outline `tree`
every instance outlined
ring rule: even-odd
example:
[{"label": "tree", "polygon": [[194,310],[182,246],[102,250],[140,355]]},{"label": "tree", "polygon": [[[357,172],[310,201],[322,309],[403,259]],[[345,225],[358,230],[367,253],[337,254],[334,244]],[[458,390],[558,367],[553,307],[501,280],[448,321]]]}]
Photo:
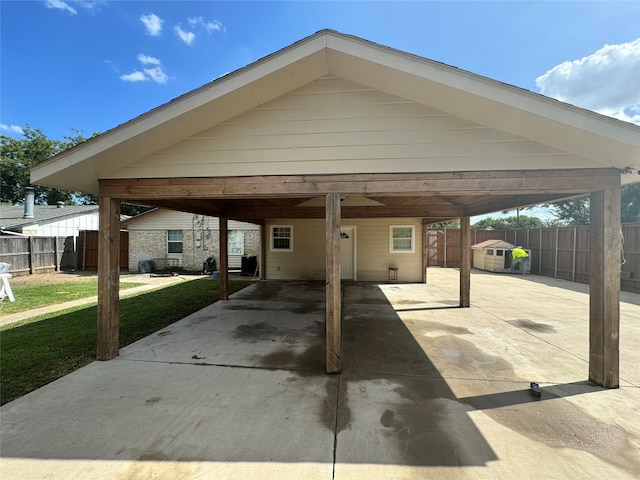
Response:
[{"label": "tree", "polygon": [[[25,187],[29,186],[29,168],[45,160],[57,152],[57,147],[54,142],[47,138],[41,131],[32,129],[27,125],[24,130],[23,138],[19,140],[5,136],[0,136],[0,201],[14,204],[23,202]],[[46,199],[46,189],[35,185],[35,193],[36,203],[44,203]]]},{"label": "tree", "polygon": [[[571,226],[588,225],[590,222],[590,201],[588,196],[549,204],[548,206],[555,218],[565,226]],[[640,183],[635,183],[622,186],[621,191],[621,221],[624,223],[640,221]]]},{"label": "tree", "polygon": [[549,209],[556,219],[560,221],[565,226],[571,226],[588,225],[590,220],[590,207],[589,197],[581,197],[577,198],[548,204]]},{"label": "tree", "polygon": [[[0,201],[15,204],[21,204],[24,200],[25,187],[30,186],[30,168],[46,160],[52,156],[87,140],[80,130],[72,129],[73,136],[66,136],[61,140],[53,140],[46,137],[44,133],[27,125],[24,129],[23,138],[15,139],[4,135],[0,136]],[[61,201],[67,204],[78,203],[89,204],[94,202],[93,197],[76,192],[34,185],[35,197],[36,204],[52,204]],[[99,134],[95,132],[92,136]]]},{"label": "tree", "polygon": [[622,222],[640,222],[640,183],[636,183],[632,184],[628,184],[622,187],[621,194],[621,216]]},{"label": "tree", "polygon": [[438,222],[430,224],[427,226],[431,229],[435,229],[448,228],[455,229],[460,228],[460,220],[458,219],[453,219],[455,220],[451,220],[442,222]]},{"label": "tree", "polygon": [[491,229],[496,230],[506,230],[525,229],[542,228],[546,226],[544,222],[538,218],[524,215],[520,215],[519,217],[513,216],[502,218],[495,218],[491,217],[483,219],[473,224],[471,228],[475,230]]}]

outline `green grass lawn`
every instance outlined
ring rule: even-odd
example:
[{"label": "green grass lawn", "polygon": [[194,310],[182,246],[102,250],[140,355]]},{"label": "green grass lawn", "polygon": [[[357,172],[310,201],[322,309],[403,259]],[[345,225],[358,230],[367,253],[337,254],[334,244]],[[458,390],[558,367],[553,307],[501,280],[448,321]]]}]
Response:
[{"label": "green grass lawn", "polygon": [[[94,303],[6,325],[0,328],[0,404],[4,404],[57,379],[95,360],[96,351],[97,307]],[[218,281],[206,278],[177,283],[149,292],[145,292],[120,300],[120,348],[130,344],[218,300]],[[229,281],[229,292],[233,293],[249,285],[248,281]]]},{"label": "green grass lawn", "polygon": [[[7,298],[2,303],[1,312],[4,316],[45,306],[57,304],[89,297],[97,295],[97,278],[91,279],[72,282],[47,284],[45,285],[22,285],[12,286],[12,290],[16,301],[11,303]],[[120,289],[122,290],[144,285],[144,283],[120,282]]]}]

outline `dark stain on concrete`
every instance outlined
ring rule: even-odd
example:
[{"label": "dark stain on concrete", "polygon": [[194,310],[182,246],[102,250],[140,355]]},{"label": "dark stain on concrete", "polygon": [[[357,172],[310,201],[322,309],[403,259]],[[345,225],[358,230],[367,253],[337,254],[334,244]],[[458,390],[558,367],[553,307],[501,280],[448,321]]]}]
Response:
[{"label": "dark stain on concrete", "polygon": [[295,373],[300,376],[310,376],[323,374],[325,367],[325,357],[324,344],[318,343],[306,348],[298,353],[298,349],[285,347],[267,355],[262,356],[258,356],[254,359],[259,362],[262,367],[273,369],[290,369],[295,370]]},{"label": "dark stain on concrete", "polygon": [[157,335],[161,337],[172,334],[174,332],[168,331],[160,331],[162,332],[158,332]]},{"label": "dark stain on concrete", "polygon": [[326,393],[323,400],[320,420],[327,430],[335,432],[335,435],[351,427],[352,414],[347,402],[348,396],[348,383],[342,381],[341,377],[332,377],[327,379],[325,386]]},{"label": "dark stain on concrete", "polygon": [[515,379],[515,377],[512,365],[501,357],[496,355],[491,355],[476,347],[474,343],[453,335],[443,335],[434,338],[432,344],[431,354],[447,365],[451,370],[447,375],[456,376],[463,376],[476,375],[480,378]]},{"label": "dark stain on concrete", "polygon": [[234,337],[251,343],[256,343],[262,341],[274,341],[282,334],[281,330],[277,327],[265,322],[258,323],[246,324],[239,325],[234,329]]},{"label": "dark stain on concrete", "polygon": [[235,303],[233,304],[225,304],[224,307],[226,310],[239,311],[262,311],[266,308],[258,304],[250,305],[252,304],[243,304]]},{"label": "dark stain on concrete", "polygon": [[139,457],[138,460],[141,461],[164,461],[169,460],[169,457],[165,454],[161,452],[157,451],[153,451],[155,452],[146,452]]},{"label": "dark stain on concrete", "polygon": [[434,331],[442,332],[454,335],[459,335],[474,334],[470,330],[465,327],[454,326],[438,322],[428,321],[426,322],[420,322],[419,324],[425,331],[430,332],[436,332]]},{"label": "dark stain on concrete", "polygon": [[414,305],[423,304],[424,302],[425,301],[415,300],[400,300],[396,302],[394,302],[400,305]]},{"label": "dark stain on concrete", "polygon": [[383,414],[380,419],[380,422],[383,426],[388,428],[393,426],[394,424],[394,419],[395,413],[391,410],[387,409]]},{"label": "dark stain on concrete", "polygon": [[538,323],[528,319],[515,319],[517,320],[508,321],[508,323],[522,329],[543,333],[555,333],[556,331],[555,327],[551,325],[542,323]]},{"label": "dark stain on concrete", "polygon": [[415,377],[407,378],[397,377],[387,380],[390,385],[397,384],[393,391],[399,395],[399,399],[388,405],[380,416],[378,434],[395,451],[397,456],[394,460],[399,464],[406,465],[434,466],[441,465],[455,466],[460,465],[485,465],[487,461],[496,460],[496,456],[468,417],[469,408],[453,400],[454,396],[445,381],[440,378],[427,379]]},{"label": "dark stain on concrete", "polygon": [[160,396],[155,396],[157,397],[152,397],[146,400],[145,403],[147,405],[151,405],[160,402],[161,398]]},{"label": "dark stain on concrete", "polygon": [[305,304],[307,305],[302,305],[291,310],[294,314],[324,314],[325,309],[323,304]]}]

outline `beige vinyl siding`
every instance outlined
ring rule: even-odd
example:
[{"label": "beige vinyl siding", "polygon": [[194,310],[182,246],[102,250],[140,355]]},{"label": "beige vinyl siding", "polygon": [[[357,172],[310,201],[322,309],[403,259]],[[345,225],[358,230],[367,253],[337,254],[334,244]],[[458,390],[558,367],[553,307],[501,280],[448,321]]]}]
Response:
[{"label": "beige vinyl siding", "polygon": [[[388,267],[398,267],[399,281],[408,282],[422,282],[422,256],[421,219],[415,218],[389,219],[343,219],[341,225],[345,227],[356,227],[356,277],[358,281],[388,281]],[[307,219],[273,219],[268,221],[266,231],[270,232],[270,225],[292,225],[294,229],[293,240],[293,252],[279,252],[266,249],[266,269],[267,279],[296,279],[325,280],[325,220]],[[389,225],[414,225],[415,237],[415,253],[390,253],[389,242]]]},{"label": "beige vinyl siding", "polygon": [[[389,219],[359,220],[345,219],[341,223],[346,226],[353,225],[357,227],[357,279],[363,281],[386,281],[388,277],[388,267],[398,267],[399,282],[422,282],[422,258],[421,219],[415,218],[391,218]],[[415,251],[411,253],[391,253],[389,242],[390,238],[389,229],[390,225],[413,225],[415,237]]]},{"label": "beige vinyl siding", "polygon": [[[268,245],[266,251],[266,267],[267,279],[286,279],[323,280],[325,276],[325,220],[307,219],[275,219],[268,222],[265,231],[270,236],[266,240]],[[275,251],[270,249],[271,239],[271,225],[286,226],[293,226],[293,251]]]},{"label": "beige vinyl siding", "polygon": [[[156,230],[160,229],[173,230],[192,230],[194,227],[194,214],[168,210],[161,210],[148,215],[144,215],[137,219],[127,223],[127,228],[131,230]],[[228,223],[228,230],[259,230],[259,225],[231,220]],[[219,230],[219,219],[216,217],[204,217],[205,220],[204,225],[211,230]],[[203,216],[198,216],[198,220],[202,220]]]},{"label": "beige vinyl siding", "polygon": [[352,173],[471,170],[483,169],[490,164],[494,168],[530,168],[534,164],[539,168],[557,168],[584,167],[584,160],[527,139],[489,128],[440,111],[339,78],[326,76],[290,93],[159,151],[115,173],[114,177],[130,175],[137,177]]}]

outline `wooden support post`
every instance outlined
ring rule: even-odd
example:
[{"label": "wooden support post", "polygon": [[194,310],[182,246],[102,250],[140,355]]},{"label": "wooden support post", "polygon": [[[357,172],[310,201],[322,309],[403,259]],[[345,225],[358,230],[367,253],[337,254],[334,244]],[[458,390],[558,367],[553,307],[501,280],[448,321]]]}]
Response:
[{"label": "wooden support post", "polygon": [[228,221],[226,217],[219,217],[219,255],[220,259],[219,284],[219,300],[227,300],[229,295],[228,284]]},{"label": "wooden support post", "polygon": [[422,282],[426,284],[427,282],[428,253],[428,225],[423,223],[422,226]]},{"label": "wooden support post", "polygon": [[120,233],[120,200],[101,196],[99,200],[99,229],[98,262],[97,348],[97,360],[109,360],[119,355],[119,275]]},{"label": "wooden support post", "polygon": [[260,280],[265,280],[266,278],[266,229],[265,225],[260,225],[260,252],[258,261],[259,263],[259,276]]},{"label": "wooden support post", "polygon": [[590,340],[589,359],[589,380],[606,388],[619,388],[619,331],[620,313],[619,306],[620,284],[620,235],[621,225],[620,220],[621,198],[620,187],[590,193],[590,313],[589,336]]},{"label": "wooden support post", "polygon": [[341,286],[340,263],[340,219],[341,215],[340,204],[340,194],[330,193],[326,195],[326,373],[339,373],[341,369]]},{"label": "wooden support post", "polygon": [[471,243],[470,216],[460,218],[460,260],[460,268],[459,272],[460,280],[460,307],[470,307],[470,281],[471,259]]}]

